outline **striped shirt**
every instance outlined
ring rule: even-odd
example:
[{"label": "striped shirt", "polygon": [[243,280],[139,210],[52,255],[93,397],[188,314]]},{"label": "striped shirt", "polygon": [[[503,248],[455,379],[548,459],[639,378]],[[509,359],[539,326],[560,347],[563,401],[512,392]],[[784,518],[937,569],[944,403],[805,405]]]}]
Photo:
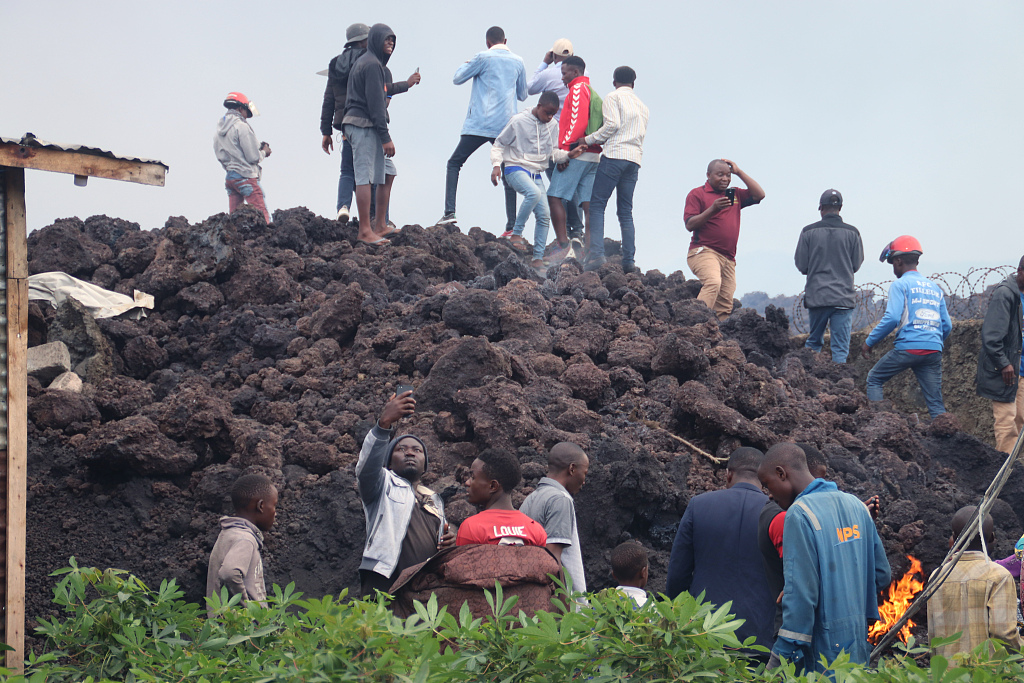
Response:
[{"label": "striped shirt", "polygon": [[1022,642],[1017,630],[1017,598],[1015,582],[1009,571],[992,561],[981,551],[966,551],[944,583],[928,601],[928,633],[931,638],[946,638],[962,632],[959,641],[935,649],[935,654],[949,658],[955,654],[967,654],[988,638],[998,639],[1014,650],[1020,650]]},{"label": "striped shirt", "polygon": [[603,121],[601,128],[584,138],[585,145],[603,145],[604,149],[602,155],[609,158],[630,161],[640,165],[642,157],[642,147],[649,117],[649,110],[635,94],[631,86],[621,86],[604,98],[602,107]]}]

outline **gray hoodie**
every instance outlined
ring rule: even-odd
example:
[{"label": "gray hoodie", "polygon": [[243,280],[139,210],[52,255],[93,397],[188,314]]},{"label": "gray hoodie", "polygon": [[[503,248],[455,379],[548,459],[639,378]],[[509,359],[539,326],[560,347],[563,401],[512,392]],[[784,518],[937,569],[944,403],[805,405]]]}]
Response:
[{"label": "gray hoodie", "polygon": [[263,547],[263,535],[255,525],[243,518],[226,516],[220,519],[221,531],[211,553],[208,570],[206,595],[210,596],[226,586],[230,595],[241,593],[244,600],[254,600],[266,605],[266,593],[262,561],[260,552]]},{"label": "gray hoodie", "polygon": [[217,158],[227,172],[233,171],[245,178],[259,178],[262,172],[259,164],[266,156],[260,148],[260,143],[250,125],[241,113],[235,109],[229,109],[218,123],[214,141],[214,150]]}]

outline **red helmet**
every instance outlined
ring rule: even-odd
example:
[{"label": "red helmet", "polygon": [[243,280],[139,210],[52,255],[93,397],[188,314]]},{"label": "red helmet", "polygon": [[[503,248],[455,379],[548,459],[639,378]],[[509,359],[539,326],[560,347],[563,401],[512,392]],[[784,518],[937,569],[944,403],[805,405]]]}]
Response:
[{"label": "red helmet", "polygon": [[895,239],[885,246],[880,256],[879,261],[892,263],[893,259],[904,254],[914,254],[918,256],[922,255],[923,250],[919,241],[911,235],[903,235]]},{"label": "red helmet", "polygon": [[229,92],[224,101],[224,106],[228,108],[244,108],[249,111],[251,116],[258,116],[259,112],[254,103],[246,96],[242,93],[238,92]]}]

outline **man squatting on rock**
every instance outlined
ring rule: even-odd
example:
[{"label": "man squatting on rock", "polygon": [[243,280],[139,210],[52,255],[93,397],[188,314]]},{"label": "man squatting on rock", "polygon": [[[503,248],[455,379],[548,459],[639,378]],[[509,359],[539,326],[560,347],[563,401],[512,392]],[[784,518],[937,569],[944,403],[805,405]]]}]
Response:
[{"label": "man squatting on rock", "polygon": [[981,331],[981,348],[979,354],[976,383],[978,395],[991,400],[994,420],[994,430],[997,450],[1010,454],[1024,424],[1024,383],[1019,380],[1024,374],[1024,360],[1022,356],[1022,312],[1024,304],[1024,257],[1022,257],[1015,273],[995,287],[992,293]]},{"label": "man squatting on rock", "polygon": [[399,396],[393,395],[384,407],[376,423],[365,437],[356,466],[357,483],[366,519],[366,541],[359,570],[363,595],[373,597],[375,589],[388,593],[393,582],[404,569],[429,559],[438,549],[455,544],[455,536],[445,520],[443,500],[437,494],[418,482],[428,466],[427,448],[419,438],[410,434],[395,437],[395,425],[400,419],[413,413],[416,402],[410,390]]},{"label": "man squatting on rock", "polygon": [[[683,219],[686,230],[692,233],[686,264],[703,285],[697,299],[706,304],[720,320],[726,319],[733,311],[733,296],[736,288],[735,259],[740,229],[740,210],[764,200],[765,193],[759,184],[728,159],[715,159],[708,164],[706,184],[690,191],[686,198]],[[747,188],[729,188],[733,172],[746,184]]]}]

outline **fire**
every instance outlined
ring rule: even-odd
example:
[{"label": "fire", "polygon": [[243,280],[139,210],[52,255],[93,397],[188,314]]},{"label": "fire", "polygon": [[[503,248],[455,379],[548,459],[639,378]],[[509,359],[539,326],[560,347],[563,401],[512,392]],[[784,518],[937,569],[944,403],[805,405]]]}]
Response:
[{"label": "fire", "polygon": [[[908,555],[911,565],[904,575],[889,586],[888,597],[879,608],[880,619],[868,629],[868,640],[874,643],[881,639],[908,609],[915,597],[924,587],[924,582],[915,577],[922,574],[921,562],[913,556]],[[909,619],[899,632],[899,639],[905,644],[911,634],[911,629],[916,623]]]}]

